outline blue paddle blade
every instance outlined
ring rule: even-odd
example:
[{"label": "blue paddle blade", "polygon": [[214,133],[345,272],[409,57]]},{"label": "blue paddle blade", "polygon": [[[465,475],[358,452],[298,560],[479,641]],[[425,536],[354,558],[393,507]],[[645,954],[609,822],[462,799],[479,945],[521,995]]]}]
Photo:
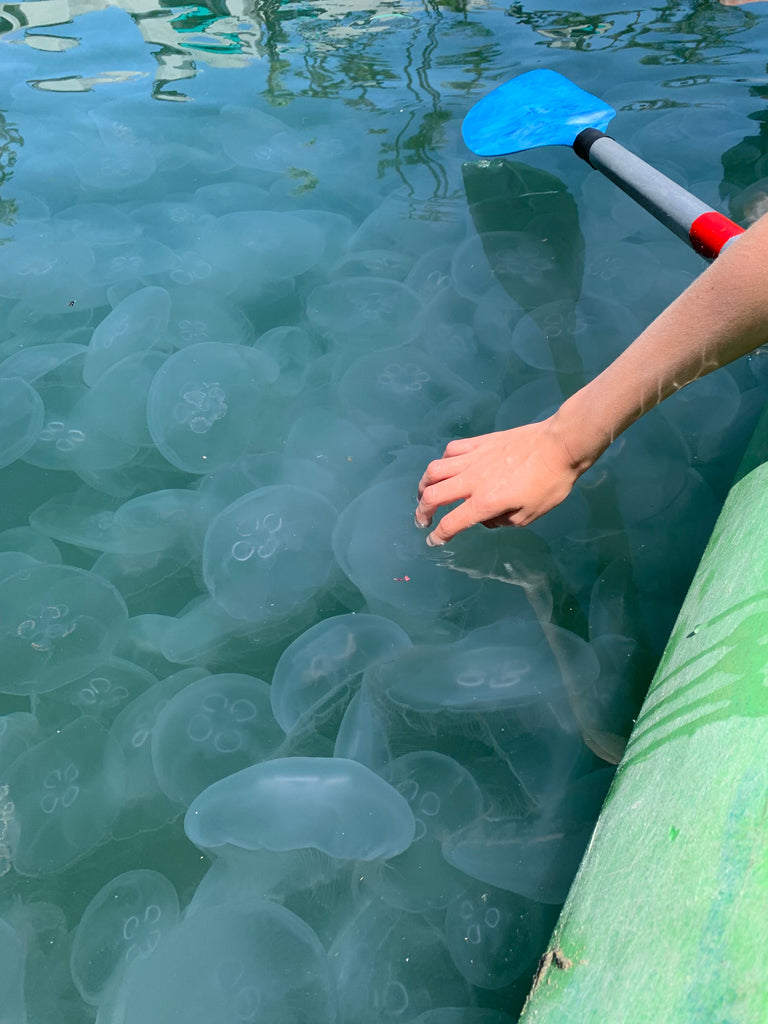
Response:
[{"label": "blue paddle blade", "polygon": [[463,121],[462,134],[469,149],[479,156],[499,156],[547,145],[572,145],[579,133],[586,128],[595,128],[604,131],[616,111],[607,104],[573,84],[569,79],[551,70],[535,70],[521,75],[496,88],[471,108]]}]

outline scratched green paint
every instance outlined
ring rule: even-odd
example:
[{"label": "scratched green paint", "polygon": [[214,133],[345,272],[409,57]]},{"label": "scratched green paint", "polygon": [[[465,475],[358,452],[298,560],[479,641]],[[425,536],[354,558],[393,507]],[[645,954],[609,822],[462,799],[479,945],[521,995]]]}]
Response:
[{"label": "scratched green paint", "polygon": [[768,1016],[768,509],[768,410],[760,421],[686,599],[549,947],[559,953],[540,978],[521,1018],[521,1024],[657,1024],[764,1024]]}]

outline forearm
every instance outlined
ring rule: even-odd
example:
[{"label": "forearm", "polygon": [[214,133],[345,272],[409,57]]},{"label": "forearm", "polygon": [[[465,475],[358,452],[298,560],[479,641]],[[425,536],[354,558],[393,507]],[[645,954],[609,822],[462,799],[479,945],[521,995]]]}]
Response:
[{"label": "forearm", "polygon": [[584,471],[624,429],[659,402],[688,383],[758,347],[768,339],[768,215],[741,236],[602,373],[564,403],[554,418],[577,469]]}]

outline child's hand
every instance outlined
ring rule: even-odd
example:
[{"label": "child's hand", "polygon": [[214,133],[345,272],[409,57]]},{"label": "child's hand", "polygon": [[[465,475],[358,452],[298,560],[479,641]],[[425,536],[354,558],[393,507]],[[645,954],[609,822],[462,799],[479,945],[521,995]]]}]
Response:
[{"label": "child's hand", "polygon": [[577,478],[587,465],[576,467],[558,427],[556,417],[517,428],[450,442],[442,458],[430,463],[419,485],[419,501],[415,516],[417,526],[427,528],[439,507],[458,501],[463,503],[446,515],[427,539],[429,545],[442,545],[466,528],[479,523],[491,527],[506,525],[525,526],[547,512],[565,499]]}]

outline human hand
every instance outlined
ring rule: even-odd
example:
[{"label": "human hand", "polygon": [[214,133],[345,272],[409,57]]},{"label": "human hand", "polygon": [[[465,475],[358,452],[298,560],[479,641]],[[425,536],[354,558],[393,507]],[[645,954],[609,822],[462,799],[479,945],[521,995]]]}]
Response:
[{"label": "human hand", "polygon": [[449,442],[442,458],[430,463],[419,484],[419,500],[415,516],[416,526],[427,529],[439,507],[458,501],[463,503],[446,514],[426,541],[431,547],[445,544],[463,530],[478,523],[491,527],[506,525],[526,526],[564,500],[570,492],[576,479],[587,466],[577,467],[570,455],[555,417],[517,428]]}]

